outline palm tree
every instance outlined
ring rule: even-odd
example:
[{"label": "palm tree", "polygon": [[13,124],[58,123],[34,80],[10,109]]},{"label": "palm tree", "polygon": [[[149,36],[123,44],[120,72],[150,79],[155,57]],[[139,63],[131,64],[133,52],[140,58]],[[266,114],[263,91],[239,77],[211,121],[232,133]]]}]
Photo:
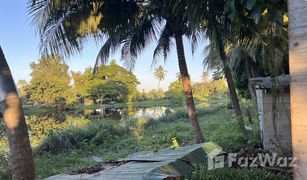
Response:
[{"label": "palm tree", "polygon": [[[236,7],[239,2],[231,0],[227,1],[221,0],[201,0],[199,1],[193,1],[190,5],[190,10],[188,15],[193,23],[199,26],[199,23],[203,27],[205,35],[210,41],[210,51],[214,52],[214,55],[210,55],[205,59],[211,58],[215,58],[204,63],[211,66],[213,65],[217,67],[217,69],[222,69],[228,84],[231,99],[235,113],[239,120],[240,127],[244,129],[242,114],[235,86],[232,70],[230,64],[231,57],[229,53],[229,45],[236,47],[237,44],[243,44],[247,46],[253,45],[256,36],[259,29],[266,33],[271,39],[265,42],[261,37],[262,42],[258,42],[253,48],[248,49],[256,51],[259,49],[263,49],[261,53],[271,51],[271,53],[266,53],[266,59],[261,60],[266,63],[265,66],[270,69],[276,69],[278,63],[272,63],[272,59],[281,59],[276,57],[280,56],[279,50],[272,46],[276,42],[281,42],[271,37],[276,28],[274,29],[269,26],[270,20],[264,20],[260,25],[254,22],[248,22],[255,19],[256,17],[246,18],[246,11],[242,11],[242,7]],[[248,54],[245,66],[250,68],[250,58],[255,58],[251,54],[244,52],[244,54]],[[266,7],[268,8],[284,7],[281,1],[273,5]],[[233,22],[236,17],[241,20],[234,23]],[[247,71],[246,73],[251,77],[251,72]],[[272,38],[274,39],[274,43],[271,43]],[[229,8],[231,12],[225,11]],[[262,12],[259,12],[259,19]],[[254,54],[260,53],[259,50],[258,52],[254,52]],[[276,27],[276,22],[272,26]],[[273,55],[275,56],[267,56],[267,54]],[[250,89],[252,93],[251,85],[249,86]],[[271,61],[266,61],[267,59],[271,59]],[[242,23],[238,26],[238,22]],[[237,59],[233,60],[237,63]],[[263,45],[257,47],[259,44]],[[270,19],[271,17],[266,18]],[[263,44],[270,44],[266,45]]]},{"label": "palm tree", "polygon": [[228,58],[225,49],[225,44],[227,40],[227,35],[232,34],[230,27],[230,21],[225,14],[224,10],[225,0],[201,0],[199,1],[193,1],[188,4],[187,13],[188,18],[191,24],[194,24],[194,26],[199,27],[206,39],[209,39],[211,45],[217,53],[222,65],[222,69],[227,82],[231,100],[233,105],[235,115],[238,119],[239,126],[244,132],[244,122],[238,96],[236,90],[234,81]]},{"label": "palm tree", "polygon": [[155,78],[158,79],[158,91],[160,88],[160,82],[165,79],[165,78],[167,71],[165,70],[164,69],[161,65],[159,67],[155,69],[154,74]]},{"label": "palm tree", "polygon": [[[32,0],[30,12],[34,17],[34,21],[38,26],[41,38],[41,45],[42,49],[54,53],[62,53],[68,55],[81,51],[83,40],[90,35],[100,41],[102,36],[107,38],[100,51],[97,58],[96,65],[100,63],[106,63],[111,52],[121,47],[122,60],[128,69],[133,69],[138,55],[146,46],[158,36],[158,42],[153,54],[153,64],[156,64],[159,56],[163,55],[165,59],[170,51],[174,38],[176,47],[180,72],[185,94],[189,117],[195,137],[196,142],[200,143],[204,141],[197,118],[191,84],[184,52],[183,39],[184,35],[192,40],[192,47],[195,47],[198,35],[189,25],[187,17],[185,15],[189,1],[188,0],[178,1],[162,1],[158,0],[146,1],[104,1],[104,3],[100,3],[96,1],[81,1],[77,3],[74,1],[60,1],[44,0]],[[87,22],[85,26],[75,21],[83,18],[83,22]],[[115,11],[118,15],[114,16]]]},{"label": "palm tree", "polygon": [[213,28],[210,30],[208,30],[208,36],[211,40],[211,43],[214,43],[216,48],[217,49],[223,66],[223,70],[228,86],[229,92],[231,99],[231,100],[235,114],[239,120],[239,125],[243,130],[244,128],[244,124],[243,117],[240,105],[238,96],[236,90],[235,84],[233,78],[232,72],[230,67],[228,58],[226,54],[225,47],[225,41],[222,37],[221,30],[216,22],[217,20],[212,18],[212,26],[209,28]]},{"label": "palm tree", "polygon": [[[252,100],[256,101],[255,91],[249,79],[256,76],[272,76],[270,75],[278,76],[276,75],[287,73],[287,65],[288,61],[287,54],[287,32],[285,28],[274,29],[273,25],[269,26],[269,24],[266,29],[260,30],[260,32],[254,32],[244,38],[240,37],[234,37],[238,40],[232,42],[228,41],[226,42],[227,56],[229,59],[229,63],[233,73],[234,73],[235,79],[242,79],[241,74],[242,69],[248,83],[248,89],[250,93]],[[219,70],[222,69],[222,63],[220,59],[217,51],[211,43],[205,48],[206,56],[204,60],[204,64],[207,69],[213,70],[217,70],[218,74],[220,73]]]},{"label": "palm tree", "polygon": [[307,86],[307,66],[306,57],[307,53],[306,44],[307,20],[306,22],[307,14],[307,1],[303,0],[288,0],[289,24],[289,48],[291,84],[290,88],[291,104],[291,116],[292,138],[292,145],[293,157],[297,158],[296,166],[294,166],[294,180],[301,180],[306,179],[307,175],[307,138],[307,128],[306,112],[307,106],[307,96],[306,92]]},{"label": "palm tree", "polygon": [[22,109],[21,103],[14,81],[4,55],[0,46],[0,90],[1,88],[0,97],[0,103],[1,109],[6,127],[6,133],[7,133],[10,151],[10,161],[12,172],[12,179],[16,180],[25,179],[34,180],[35,176],[35,171],[33,158],[29,138],[28,131],[26,123]]}]

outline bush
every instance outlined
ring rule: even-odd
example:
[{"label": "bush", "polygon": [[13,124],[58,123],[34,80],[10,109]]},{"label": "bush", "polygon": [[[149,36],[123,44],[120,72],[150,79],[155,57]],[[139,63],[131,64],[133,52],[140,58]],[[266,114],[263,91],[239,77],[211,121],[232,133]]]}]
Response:
[{"label": "bush", "polygon": [[48,135],[52,136],[54,132],[58,131],[61,129],[66,128],[71,126],[78,127],[85,126],[88,122],[89,124],[89,120],[84,118],[80,116],[79,117],[67,116],[66,117],[65,121],[58,121],[51,117],[42,117],[33,115],[27,117],[27,121],[29,129],[30,139],[33,147],[35,147],[39,146],[42,142]]},{"label": "bush", "polygon": [[113,144],[114,142],[114,136],[113,138],[114,135],[109,133],[111,132],[106,129],[101,129],[103,130],[100,130],[96,136],[90,141],[94,143],[92,144],[99,145],[106,144],[104,145]]},{"label": "bush", "polygon": [[127,128],[113,126],[113,125],[100,122],[92,122],[94,123],[81,127],[72,127],[66,128],[61,131],[49,134],[42,144],[38,149],[38,152],[43,153],[56,153],[71,149],[80,147],[80,146],[85,144],[92,143],[98,146],[101,145],[107,146],[113,144],[115,140],[123,137],[129,133]]}]

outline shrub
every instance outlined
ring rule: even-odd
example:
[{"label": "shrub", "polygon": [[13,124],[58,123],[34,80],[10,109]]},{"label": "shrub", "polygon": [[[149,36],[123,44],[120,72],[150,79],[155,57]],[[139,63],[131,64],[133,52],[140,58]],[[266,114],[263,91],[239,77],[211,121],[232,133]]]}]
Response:
[{"label": "shrub", "polygon": [[70,127],[66,128],[61,131],[56,132],[49,134],[42,144],[38,149],[38,152],[43,153],[49,152],[50,153],[57,153],[66,150],[80,147],[82,145],[90,143],[94,143],[96,145],[102,145],[106,146],[114,143],[116,139],[123,137],[128,134],[128,129],[123,127],[115,127],[114,125],[108,124],[105,122],[94,122],[82,127]]},{"label": "shrub", "polygon": [[106,145],[115,143],[114,142],[114,137],[113,137],[114,135],[110,133],[111,132],[106,129],[101,129],[103,130],[100,130],[97,134],[91,141],[92,142],[94,143],[92,144],[99,145],[105,144]]},{"label": "shrub", "polygon": [[[82,117],[81,116],[77,117],[67,116],[65,120],[66,121],[61,122],[56,120],[51,117],[42,117],[34,115],[27,117],[27,122],[29,126],[29,132],[32,145],[32,146],[36,147],[40,145],[45,138],[49,135],[50,136],[54,136],[53,132],[59,131],[61,129],[66,128],[71,126],[75,127],[79,127],[84,126],[88,123],[89,123],[89,120]],[[61,139],[60,136],[59,139]]]}]

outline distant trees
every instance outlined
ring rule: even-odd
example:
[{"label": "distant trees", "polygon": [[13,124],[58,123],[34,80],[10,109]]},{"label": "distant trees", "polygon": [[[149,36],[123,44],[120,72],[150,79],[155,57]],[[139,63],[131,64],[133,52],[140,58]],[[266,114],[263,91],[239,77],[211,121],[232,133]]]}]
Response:
[{"label": "distant trees", "polygon": [[[111,60],[113,61],[108,65],[102,65],[97,68],[97,72],[95,74],[93,73],[94,69],[88,67],[83,74],[80,72],[72,72],[72,76],[74,84],[73,86],[74,94],[79,98],[88,100],[90,99],[95,101],[98,100],[102,100],[103,97],[108,98],[106,100],[114,100],[124,102],[131,101],[137,97],[138,93],[136,86],[140,83],[132,72],[127,71],[126,69],[116,64],[115,60]],[[106,96],[109,91],[110,96]],[[114,88],[112,91],[112,87]]]},{"label": "distant trees", "polygon": [[59,103],[58,102],[71,104],[77,101],[86,101],[87,104],[96,103],[106,103],[110,101],[125,102],[134,100],[139,93],[136,86],[140,83],[132,72],[127,71],[126,69],[116,64],[115,59],[108,65],[100,65],[94,75],[94,68],[86,68],[84,73],[78,72],[71,72],[71,77],[68,72],[68,65],[62,62],[60,58],[56,56],[49,56],[47,57],[42,57],[38,63],[32,63],[31,66],[32,71],[31,74],[32,79],[28,83],[24,80],[20,80],[17,86],[19,91],[20,96],[24,102],[29,102],[39,104],[51,105]]},{"label": "distant trees", "polygon": [[150,91],[145,95],[147,99],[160,99],[164,97],[164,93],[162,89],[153,89]]},{"label": "distant trees", "polygon": [[[221,78],[217,80],[210,80],[208,73],[203,73],[203,77],[201,82],[196,82],[192,83],[193,93],[194,91],[194,96],[197,98],[205,98],[210,95],[213,95],[219,93],[226,93],[228,89],[226,83],[225,79]],[[183,102],[184,98],[184,94],[182,86],[182,82],[179,80],[175,80],[169,85],[168,89],[165,93],[165,98],[169,99],[172,103],[179,104]]]},{"label": "distant trees", "polygon": [[[96,61],[104,64],[108,62],[109,55],[117,49],[121,48],[122,59],[129,70],[134,67],[138,55],[150,42],[158,37],[157,44],[153,54],[154,58],[153,64],[157,62],[157,57],[162,56],[166,58],[170,51],[173,44],[176,46],[180,75],[183,84],[189,116],[197,142],[203,142],[203,138],[199,127],[196,113],[190,79],[184,52],[183,37],[190,39],[193,51],[199,41],[205,38],[210,40],[211,47],[216,51],[219,62],[217,77],[222,71],[227,82],[235,114],[239,121],[240,128],[244,129],[244,123],[235,82],[233,77],[234,73],[230,63],[229,49],[243,48],[248,57],[243,59],[246,64],[246,73],[241,72],[237,73],[238,77],[245,74],[244,82],[248,84],[249,91],[253,93],[251,84],[246,81],[251,76],[249,60],[257,61],[265,64],[265,67],[274,70],[280,65],[280,61],[287,62],[283,53],[288,51],[284,42],[283,30],[286,26],[282,26],[287,4],[286,0],[268,1],[244,0],[207,0],[189,1],[185,0],[177,1],[162,1],[158,0],[144,1],[95,1],[84,1],[77,3],[73,1],[63,1],[31,0],[30,12],[32,13],[33,21],[37,25],[41,38],[41,48],[44,52],[59,53],[70,55],[80,51],[87,37],[93,37],[100,42],[101,38],[104,42]],[[119,16],[113,16],[113,11],[117,12]],[[276,71],[271,71],[270,74],[276,75]],[[107,37],[106,41],[102,37]],[[269,61],[273,59],[278,61]]]},{"label": "distant trees", "polygon": [[213,95],[219,93],[226,93],[228,90],[225,79],[221,79],[210,81],[206,81],[193,83],[193,85],[192,86],[194,91],[195,97],[200,98],[204,98],[210,95]]},{"label": "distant trees", "polygon": [[124,83],[120,81],[114,81],[110,80],[110,81],[103,82],[94,87],[90,90],[90,93],[94,101],[100,100],[99,101],[101,104],[104,103],[112,101],[121,102],[127,102],[127,98],[129,94],[129,90],[127,85]]},{"label": "distant trees", "polygon": [[95,78],[93,75],[93,69],[89,67],[87,68],[86,68],[84,72],[71,72],[71,74],[73,82],[73,91],[78,100],[83,100],[90,97],[90,89],[99,84],[96,78],[96,81],[94,80]]},{"label": "distant trees", "polygon": [[28,90],[29,86],[26,80],[21,79],[21,81],[20,79],[17,83],[17,87],[20,98],[22,103],[26,103],[30,98],[30,95]]},{"label": "distant trees", "polygon": [[[105,1],[83,1],[79,3],[72,1],[64,1],[58,2],[42,0],[44,1],[31,0],[30,12],[33,16],[33,21],[38,27],[41,39],[41,49],[46,52],[59,53],[70,55],[80,51],[84,42],[88,36],[96,37],[96,40],[101,40],[100,37],[107,37],[98,55],[97,61],[104,64],[107,63],[110,53],[121,46],[122,59],[126,67],[131,70],[134,66],[138,55],[150,42],[158,37],[158,42],[153,55],[153,64],[157,61],[157,57],[162,55],[166,58],[170,51],[172,44],[171,39],[175,40],[178,64],[184,89],[188,113],[195,139],[199,143],[204,141],[199,124],[196,112],[191,85],[190,79],[188,71],[183,42],[183,35],[195,42],[197,38],[197,32],[193,31],[193,24],[189,23],[186,14],[190,1],[168,1],[152,0],[145,3],[142,1]],[[113,15],[116,11],[116,16]]]},{"label": "distant trees", "polygon": [[165,78],[167,71],[165,70],[164,69],[161,65],[159,67],[154,70],[154,75],[157,80],[158,78],[158,89],[160,89],[160,82],[165,79]]},{"label": "distant trees", "polygon": [[75,100],[70,86],[70,77],[68,71],[68,65],[62,62],[61,58],[57,56],[47,56],[40,59],[38,63],[34,63],[34,62],[30,65],[32,70],[31,75],[32,78],[28,86],[28,92],[30,95],[30,100],[38,104],[44,104],[49,105],[53,104],[57,101],[62,100],[69,103],[73,102]]},{"label": "distant trees", "polygon": [[182,104],[184,101],[184,92],[182,84],[183,83],[179,80],[181,79],[179,79],[175,81],[170,84],[167,91],[166,90],[165,97],[167,98],[172,102],[170,103],[177,104]]}]

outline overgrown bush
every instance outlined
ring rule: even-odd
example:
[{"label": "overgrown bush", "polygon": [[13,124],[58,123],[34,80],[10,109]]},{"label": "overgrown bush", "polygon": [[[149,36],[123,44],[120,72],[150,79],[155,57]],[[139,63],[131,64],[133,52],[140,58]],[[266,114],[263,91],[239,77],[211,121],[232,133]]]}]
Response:
[{"label": "overgrown bush", "polygon": [[108,146],[114,143],[118,139],[123,137],[129,133],[127,128],[121,127],[117,127],[111,124],[108,124],[104,122],[94,122],[90,124],[82,127],[69,127],[64,129],[60,131],[49,134],[42,144],[38,149],[38,152],[43,153],[49,152],[50,153],[57,153],[66,150],[80,147],[82,145],[90,144],[92,143],[98,146],[101,145]]},{"label": "overgrown bush", "polygon": [[57,131],[61,129],[66,128],[70,126],[79,127],[86,125],[90,121],[81,116],[75,117],[70,116],[66,116],[66,117],[65,121],[58,121],[54,119],[51,117],[45,116],[47,117],[34,116],[30,116],[26,118],[29,129],[29,131],[31,142],[33,147],[35,147],[39,146],[46,137],[53,132]]}]

